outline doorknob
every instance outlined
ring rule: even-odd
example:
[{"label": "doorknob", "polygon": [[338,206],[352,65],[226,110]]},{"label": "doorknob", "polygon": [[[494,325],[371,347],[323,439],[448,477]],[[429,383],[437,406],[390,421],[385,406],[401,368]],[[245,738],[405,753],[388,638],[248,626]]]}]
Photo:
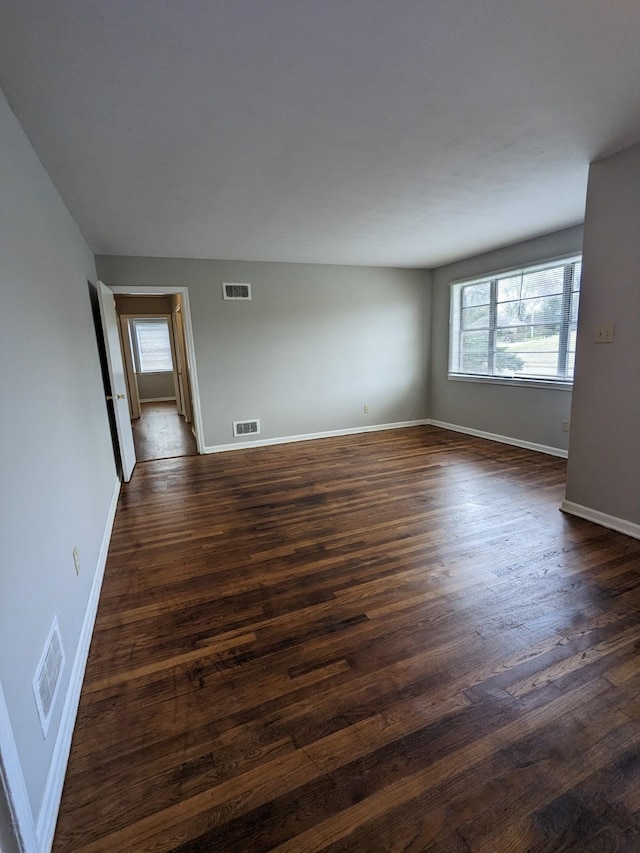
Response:
[{"label": "doorknob", "polygon": [[119,400],[123,400],[126,398],[125,395],[126,394],[117,394],[117,399]]},{"label": "doorknob", "polygon": [[105,399],[108,401],[112,401],[113,400],[113,396],[111,395],[107,395]]}]

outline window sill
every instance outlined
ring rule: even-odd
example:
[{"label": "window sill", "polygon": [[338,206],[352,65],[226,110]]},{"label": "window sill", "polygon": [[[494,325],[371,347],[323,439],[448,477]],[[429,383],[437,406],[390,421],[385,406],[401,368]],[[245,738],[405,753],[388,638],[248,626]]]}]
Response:
[{"label": "window sill", "polygon": [[526,387],[540,389],[548,389],[560,391],[572,391],[573,383],[571,382],[530,379],[483,376],[479,375],[472,375],[454,374],[448,373],[448,379],[454,381],[494,384],[515,387]]}]

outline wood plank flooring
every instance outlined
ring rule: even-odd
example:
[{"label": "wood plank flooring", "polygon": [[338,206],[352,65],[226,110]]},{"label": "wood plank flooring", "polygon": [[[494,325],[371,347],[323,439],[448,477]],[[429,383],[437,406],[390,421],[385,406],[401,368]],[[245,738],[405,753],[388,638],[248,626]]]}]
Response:
[{"label": "wood plank flooring", "polygon": [[121,495],[53,849],[60,853],[110,851],[337,853],[396,851],[447,853],[640,851],[640,542],[559,512],[566,477],[564,460],[428,427],[421,427],[144,464]]},{"label": "wood plank flooring", "polygon": [[178,413],[175,402],[163,401],[159,402],[140,403],[141,417],[132,421],[132,427],[136,457],[139,462],[182,456],[197,455],[196,441],[190,425]]}]

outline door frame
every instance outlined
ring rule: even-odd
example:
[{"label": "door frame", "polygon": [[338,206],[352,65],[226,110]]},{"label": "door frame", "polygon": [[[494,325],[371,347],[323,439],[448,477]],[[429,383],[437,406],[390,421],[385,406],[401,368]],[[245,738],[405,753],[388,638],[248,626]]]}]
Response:
[{"label": "door frame", "polygon": [[195,350],[188,287],[184,286],[132,286],[108,285],[114,294],[123,295],[169,295],[178,294],[182,297],[183,312],[183,323],[188,361],[193,420],[192,426],[196,441],[198,453],[203,455],[204,449],[204,437]]},{"label": "door frame", "polygon": [[193,414],[191,400],[191,394],[188,379],[189,375],[188,360],[186,350],[186,344],[182,311],[182,306],[179,301],[173,308],[171,316],[176,355],[179,412],[185,419],[190,425],[193,421]]}]

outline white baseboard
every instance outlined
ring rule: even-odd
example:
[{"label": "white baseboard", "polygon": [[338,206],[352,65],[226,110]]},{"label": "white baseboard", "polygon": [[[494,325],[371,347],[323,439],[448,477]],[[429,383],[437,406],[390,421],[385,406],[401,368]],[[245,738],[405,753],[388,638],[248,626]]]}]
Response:
[{"label": "white baseboard", "polygon": [[273,438],[209,446],[203,447],[203,453],[208,454],[251,448],[289,443],[356,434],[425,425],[429,422],[425,419],[343,429]]},{"label": "white baseboard", "polygon": [[0,683],[0,776],[0,796],[3,796],[3,786],[10,800],[9,806],[15,825],[15,830],[24,853],[39,853],[38,845],[32,811],[20,762],[3,691]]},{"label": "white baseboard", "polygon": [[640,524],[606,514],[597,510],[564,499],[562,503],[560,509],[565,512],[635,538],[640,540]]},{"label": "white baseboard", "polygon": [[50,851],[53,841],[69,755],[87,659],[95,621],[111,535],[117,506],[121,483],[118,479],[115,484],[107,517],[96,569],[86,609],[55,744],[50,768],[37,822],[36,831],[39,853]]},{"label": "white baseboard", "polygon": [[139,398],[139,403],[162,402],[176,402],[177,397],[174,396],[170,397],[143,398]]},{"label": "white baseboard", "polygon": [[521,440],[507,436],[500,435],[471,428],[430,419],[426,423],[440,428],[510,445],[563,458],[568,458],[568,452],[562,449]]}]

